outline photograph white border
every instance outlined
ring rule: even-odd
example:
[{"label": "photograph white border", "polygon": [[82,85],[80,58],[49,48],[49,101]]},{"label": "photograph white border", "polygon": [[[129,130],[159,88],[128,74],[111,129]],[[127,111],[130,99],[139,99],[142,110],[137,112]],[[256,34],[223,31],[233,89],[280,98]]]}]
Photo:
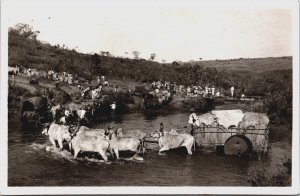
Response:
[{"label": "photograph white border", "polygon": [[[1,140],[0,145],[1,158],[0,167],[0,194],[10,195],[15,194],[29,195],[38,194],[139,194],[143,193],[150,194],[258,194],[262,195],[269,194],[279,195],[290,194],[300,194],[299,183],[299,2],[296,0],[246,0],[241,1],[231,0],[221,1],[211,0],[199,1],[191,0],[183,1],[187,4],[192,3],[200,6],[215,7],[239,8],[242,9],[252,7],[265,9],[276,8],[285,8],[293,10],[293,125],[292,148],[292,187],[239,187],[203,186],[196,187],[184,186],[169,187],[153,186],[147,187],[143,186],[135,187],[131,186],[121,187],[114,186],[110,187],[38,187],[7,187],[8,171],[8,119],[7,97],[8,91],[8,76],[7,72],[8,58],[8,32],[6,2],[11,0],[5,0],[1,2],[1,64],[0,71],[1,75],[0,88],[1,92],[0,107],[0,116],[1,120],[0,127],[0,136]],[[175,6],[180,6],[183,0],[150,0],[142,2],[149,3],[158,3]],[[126,5],[136,2],[136,0],[113,0],[118,4]]]}]

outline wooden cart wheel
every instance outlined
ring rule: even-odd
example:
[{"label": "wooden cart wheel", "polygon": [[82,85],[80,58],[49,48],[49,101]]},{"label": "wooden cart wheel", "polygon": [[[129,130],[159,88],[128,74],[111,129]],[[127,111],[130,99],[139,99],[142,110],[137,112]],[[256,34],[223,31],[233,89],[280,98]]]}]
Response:
[{"label": "wooden cart wheel", "polygon": [[224,151],[225,155],[235,155],[240,156],[251,153],[253,148],[252,145],[251,141],[245,136],[241,135],[234,135],[227,139],[227,140],[224,145]]}]

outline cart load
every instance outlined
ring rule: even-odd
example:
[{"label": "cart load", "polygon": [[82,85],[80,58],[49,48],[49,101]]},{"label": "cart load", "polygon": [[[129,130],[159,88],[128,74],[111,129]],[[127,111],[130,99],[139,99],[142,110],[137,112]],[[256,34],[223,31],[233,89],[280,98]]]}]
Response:
[{"label": "cart load", "polygon": [[189,123],[193,125],[194,129],[194,135],[198,146],[224,146],[224,154],[234,155],[232,154],[240,155],[254,151],[259,152],[266,152],[268,145],[268,137],[269,131],[268,129],[269,119],[267,115],[263,113],[248,112],[244,112],[241,110],[216,110],[197,116],[194,113],[190,116]]}]

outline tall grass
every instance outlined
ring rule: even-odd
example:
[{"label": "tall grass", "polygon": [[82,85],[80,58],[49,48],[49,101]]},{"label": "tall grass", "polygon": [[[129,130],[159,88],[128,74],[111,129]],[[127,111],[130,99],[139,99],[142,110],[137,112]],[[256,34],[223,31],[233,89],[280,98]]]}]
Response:
[{"label": "tall grass", "polygon": [[254,163],[249,172],[250,174],[248,180],[252,185],[253,186],[291,186],[291,160],[287,160],[283,161],[283,163],[281,167],[279,166],[274,169],[271,168],[268,163],[267,163],[263,161],[259,161],[256,163]]}]

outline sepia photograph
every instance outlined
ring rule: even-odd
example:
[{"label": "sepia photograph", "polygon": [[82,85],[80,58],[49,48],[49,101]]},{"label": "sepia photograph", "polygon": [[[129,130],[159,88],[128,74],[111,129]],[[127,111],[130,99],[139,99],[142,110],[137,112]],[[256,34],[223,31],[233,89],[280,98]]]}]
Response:
[{"label": "sepia photograph", "polygon": [[155,0],[141,1],[99,0],[73,1],[3,0],[1,4],[1,130],[1,154],[1,166],[3,194],[63,194],[160,193],[165,194],[234,193],[258,193],[262,194],[299,193],[299,3],[295,1],[238,2],[234,1],[159,1]]}]

